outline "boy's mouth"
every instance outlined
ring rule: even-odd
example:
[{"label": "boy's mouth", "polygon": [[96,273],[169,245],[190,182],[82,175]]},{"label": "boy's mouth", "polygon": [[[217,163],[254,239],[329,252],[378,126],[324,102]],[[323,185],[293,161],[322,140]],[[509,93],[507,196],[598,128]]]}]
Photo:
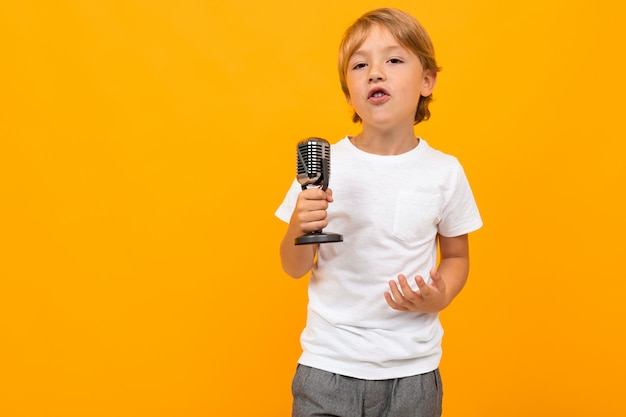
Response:
[{"label": "boy's mouth", "polygon": [[379,100],[389,96],[389,94],[385,89],[379,88],[374,88],[369,92],[368,96],[368,100],[370,99]]}]

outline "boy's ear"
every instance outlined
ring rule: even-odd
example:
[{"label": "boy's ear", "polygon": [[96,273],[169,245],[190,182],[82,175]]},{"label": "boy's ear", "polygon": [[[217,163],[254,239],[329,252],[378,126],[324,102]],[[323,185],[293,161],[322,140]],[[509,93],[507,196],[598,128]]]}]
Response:
[{"label": "boy's ear", "polygon": [[434,89],[436,83],[437,75],[435,72],[428,70],[424,73],[423,85],[420,91],[421,96],[427,97],[431,95]]}]

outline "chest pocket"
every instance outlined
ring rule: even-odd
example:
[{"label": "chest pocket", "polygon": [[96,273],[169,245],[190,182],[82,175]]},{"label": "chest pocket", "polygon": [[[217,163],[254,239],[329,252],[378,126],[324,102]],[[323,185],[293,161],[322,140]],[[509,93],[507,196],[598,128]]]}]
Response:
[{"label": "chest pocket", "polygon": [[420,244],[434,239],[437,233],[437,226],[440,220],[440,197],[436,195],[430,195],[405,193],[399,196],[396,207],[393,228],[393,235],[404,242],[412,244]]}]

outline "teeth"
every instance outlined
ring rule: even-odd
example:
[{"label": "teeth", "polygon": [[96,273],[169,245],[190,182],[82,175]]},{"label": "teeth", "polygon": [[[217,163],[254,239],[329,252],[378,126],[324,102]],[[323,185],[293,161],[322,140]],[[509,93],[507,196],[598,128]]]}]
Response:
[{"label": "teeth", "polygon": [[380,92],[377,92],[373,94],[372,97],[378,98],[384,96],[384,93]]}]

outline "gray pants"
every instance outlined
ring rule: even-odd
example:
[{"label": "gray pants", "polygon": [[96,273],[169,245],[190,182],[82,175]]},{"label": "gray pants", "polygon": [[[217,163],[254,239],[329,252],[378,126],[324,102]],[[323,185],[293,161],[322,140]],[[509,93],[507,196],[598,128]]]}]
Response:
[{"label": "gray pants", "polygon": [[384,380],[365,380],[338,375],[299,364],[292,383],[293,403],[293,417],[440,417],[443,394],[439,370],[423,374],[403,378]]}]

